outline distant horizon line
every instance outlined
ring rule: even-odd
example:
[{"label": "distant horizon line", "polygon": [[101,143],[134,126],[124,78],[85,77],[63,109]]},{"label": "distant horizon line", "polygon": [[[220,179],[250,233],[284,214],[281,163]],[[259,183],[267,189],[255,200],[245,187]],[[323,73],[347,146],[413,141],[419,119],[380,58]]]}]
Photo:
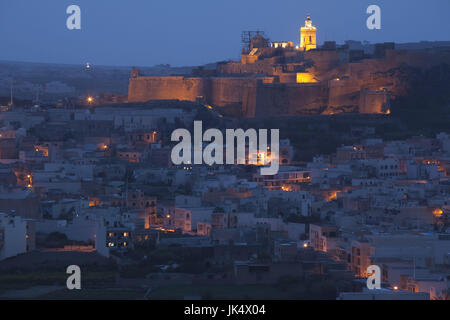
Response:
[{"label": "distant horizon line", "polygon": [[[88,63],[92,66],[98,67],[111,68],[111,67],[118,68],[154,68],[167,65],[171,68],[175,69],[178,68],[193,68],[210,65],[216,64],[222,61],[237,61],[240,59],[237,57],[235,58],[222,59],[215,61],[202,64],[182,65],[173,65],[169,63],[158,63],[151,65],[144,65],[122,64],[94,64],[88,61],[82,63],[66,62],[55,62],[41,61],[19,60],[14,60],[4,59],[0,58],[0,63],[14,63],[33,64],[71,66],[84,66]],[[409,44],[432,43],[449,43],[450,45],[450,40],[422,40],[414,42],[397,42],[393,41],[377,42],[372,42],[365,40],[355,40],[349,39],[340,44],[336,42],[336,45],[345,45],[345,42],[352,41],[370,44],[386,43],[393,42],[396,44]],[[326,40],[321,43],[322,46],[326,42],[334,42],[331,40]]]}]

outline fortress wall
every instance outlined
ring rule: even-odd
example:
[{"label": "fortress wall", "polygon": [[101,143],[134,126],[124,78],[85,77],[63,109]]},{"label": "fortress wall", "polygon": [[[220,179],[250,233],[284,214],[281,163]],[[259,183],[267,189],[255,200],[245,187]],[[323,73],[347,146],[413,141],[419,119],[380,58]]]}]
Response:
[{"label": "fortress wall", "polygon": [[[355,62],[349,63],[342,67],[336,69],[336,75],[340,77],[340,81],[332,80],[329,81],[329,85],[331,89],[331,103],[334,104],[333,99],[335,95],[339,95],[339,91],[345,94],[345,89],[349,95],[353,92],[366,89],[371,90],[381,90],[382,88],[386,88],[391,91],[396,91],[396,74],[390,71],[394,68],[383,59],[372,59],[370,60],[364,60],[361,62]],[[345,86],[348,88],[340,88]]]},{"label": "fortress wall", "polygon": [[403,64],[406,64],[410,66],[424,69],[429,68],[436,64],[440,63],[441,60],[436,57],[431,50],[429,51],[421,51],[399,50],[386,50],[386,62],[391,68],[398,67]]},{"label": "fortress wall", "polygon": [[[131,77],[129,85],[129,102],[142,102],[150,100],[170,100],[174,99],[195,101],[198,96],[203,96],[206,102],[216,107],[237,106],[241,105],[242,114],[247,117],[287,114],[316,114],[324,112],[354,112],[359,109],[363,113],[384,112],[388,99],[388,95],[379,93],[383,88],[387,89],[391,98],[406,92],[407,81],[403,80],[409,71],[404,65],[422,68],[427,68],[443,62],[450,62],[450,48],[440,48],[440,50],[417,51],[387,50],[385,58],[375,59],[365,59],[357,62],[345,63],[346,50],[328,51],[312,50],[304,53],[306,59],[314,62],[314,67],[308,70],[319,79],[332,79],[338,77],[340,81],[332,80],[316,83],[295,83],[296,72],[287,73],[284,68],[301,69],[303,64],[288,65],[278,64],[280,57],[276,57],[260,60],[252,64],[229,63],[218,66],[218,72],[225,74],[252,74],[252,76],[216,77],[193,77],[173,76]],[[274,75],[257,77],[257,74]]]},{"label": "fortress wall", "polygon": [[[255,104],[255,116],[285,115],[290,114],[318,114],[322,112],[327,102],[327,90],[320,84],[275,84],[271,85],[259,84],[255,93],[257,98],[254,98]],[[252,110],[248,106],[246,110]]]},{"label": "fortress wall", "polygon": [[410,67],[425,69],[429,68],[444,62],[450,63],[450,47],[449,51],[441,50],[414,51],[408,50],[386,50],[386,54],[385,58],[373,59],[366,59],[359,62],[348,64],[351,76],[358,76],[358,74],[363,74],[367,79],[367,74],[372,74],[382,72],[384,72],[401,67],[403,65],[407,65]]},{"label": "fortress wall", "polygon": [[336,80],[330,80],[328,83],[329,91],[328,102],[328,106],[334,108],[338,107],[353,106],[357,106],[359,103],[360,82],[348,79],[342,79],[338,81]]},{"label": "fortress wall", "polygon": [[174,99],[194,101],[196,100],[197,96],[203,96],[205,92],[205,84],[203,78],[176,76],[170,76],[160,77],[156,76],[154,77],[144,77],[130,78],[128,101],[131,102],[144,102],[150,100],[169,100]]},{"label": "fortress wall", "polygon": [[288,114],[289,108],[289,94],[287,85],[258,85],[255,93],[256,95],[254,99],[255,101],[255,116],[262,116],[279,115]]},{"label": "fortress wall", "polygon": [[242,64],[237,62],[230,62],[226,63],[218,64],[217,69],[218,73],[221,74],[237,74],[241,73],[241,68]]},{"label": "fortress wall", "polygon": [[171,100],[176,99],[181,100],[196,101],[197,97],[202,96],[208,104],[217,107],[223,107],[237,104],[241,106],[244,87],[248,83],[257,81],[255,78],[243,78],[233,77],[228,78],[224,77],[208,78],[173,76],[162,76],[158,77],[143,77],[131,78],[129,85],[129,102],[143,102],[151,100]]},{"label": "fortress wall", "polygon": [[277,57],[273,58],[270,58],[262,60],[259,60],[254,63],[248,64],[243,64],[235,62],[228,63],[226,64],[222,64],[218,66],[218,73],[221,74],[271,74],[273,69],[273,65],[276,61]]},{"label": "fortress wall", "polygon": [[242,107],[241,112],[242,116],[249,118],[255,117],[256,115],[256,105],[257,91],[258,85],[255,81],[254,83],[246,83],[243,89],[242,102]]},{"label": "fortress wall", "polygon": [[326,107],[328,95],[328,91],[326,87],[319,83],[315,84],[295,84],[289,85],[289,114],[319,114]]},{"label": "fortress wall", "polygon": [[360,95],[359,112],[363,114],[384,113],[389,109],[389,100],[387,92],[381,91],[377,91],[363,90]]},{"label": "fortress wall", "polygon": [[365,82],[369,86],[368,81],[370,81],[374,78],[373,75],[381,72],[385,72],[391,68],[384,60],[376,59],[371,59],[369,60],[364,60],[361,62],[356,62],[348,63],[346,70],[346,75],[355,81],[359,81],[363,87]]},{"label": "fortress wall", "polygon": [[305,52],[305,60],[312,60],[314,64],[315,73],[324,73],[338,66],[342,58],[338,51],[327,51],[312,50]]},{"label": "fortress wall", "polygon": [[329,82],[329,93],[328,104],[329,112],[341,111],[358,108],[360,113],[385,113],[389,107],[389,98],[388,91],[380,91],[377,89],[365,89],[364,87],[370,86],[377,87],[374,83],[367,85],[366,83],[355,80],[345,79],[339,81],[333,80]]},{"label": "fortress wall", "polygon": [[363,64],[359,63],[350,63],[348,69],[348,74],[350,78],[358,82],[361,90],[365,89],[378,91],[385,88],[394,96],[405,94],[409,83],[402,80],[400,64],[398,65],[388,59],[376,59],[365,61]]},{"label": "fortress wall", "polygon": [[297,79],[297,74],[295,73],[280,73],[276,75],[279,77],[279,82],[282,83],[296,83]]},{"label": "fortress wall", "polygon": [[242,104],[242,98],[245,85],[249,82],[254,81],[253,79],[249,78],[219,78],[210,78],[208,81],[208,91],[206,94],[206,99],[208,103],[214,106],[219,107],[224,107],[230,105]]}]

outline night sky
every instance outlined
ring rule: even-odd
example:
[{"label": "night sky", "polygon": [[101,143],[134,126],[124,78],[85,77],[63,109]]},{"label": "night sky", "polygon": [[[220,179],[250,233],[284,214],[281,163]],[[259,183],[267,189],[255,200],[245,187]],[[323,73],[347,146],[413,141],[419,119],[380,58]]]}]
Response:
[{"label": "night sky", "polygon": [[[151,66],[157,64],[169,64],[173,66],[196,65],[229,59],[237,59],[240,53],[240,36],[242,30],[264,30],[271,40],[292,40],[298,42],[300,25],[304,24],[306,14],[310,13],[314,24],[318,27],[318,43],[331,39],[343,44],[344,40],[367,40],[371,42],[411,42],[425,40],[450,40],[450,0],[286,0],[136,0],[0,0],[0,60],[63,63],[83,63],[90,62],[94,64],[132,66]],[[371,4],[378,4],[382,10],[382,29],[373,31],[366,28],[366,8]],[[66,28],[66,8],[72,4],[80,5],[82,12],[82,29],[70,31]]]}]

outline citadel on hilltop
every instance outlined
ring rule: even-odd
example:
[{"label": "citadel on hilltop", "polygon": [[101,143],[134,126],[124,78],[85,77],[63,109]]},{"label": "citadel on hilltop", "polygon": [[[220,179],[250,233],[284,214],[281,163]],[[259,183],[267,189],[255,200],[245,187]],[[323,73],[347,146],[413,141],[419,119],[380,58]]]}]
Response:
[{"label": "citadel on hilltop", "polygon": [[421,50],[397,49],[395,43],[386,43],[376,44],[370,54],[350,41],[340,47],[334,42],[328,41],[317,47],[317,29],[308,15],[304,26],[300,28],[300,38],[299,45],[295,46],[293,41],[271,41],[260,31],[244,31],[242,38],[244,45],[239,63],[231,61],[218,63],[215,70],[198,69],[190,75],[164,76],[141,76],[138,69],[133,69],[129,83],[128,102],[142,102],[152,100],[177,100],[200,101],[212,106],[232,110],[234,115],[246,117],[310,114],[331,114],[347,112],[385,114],[390,112],[390,99],[407,94],[410,84],[413,79],[412,70],[425,70],[442,63],[450,63],[450,47],[433,47]]}]

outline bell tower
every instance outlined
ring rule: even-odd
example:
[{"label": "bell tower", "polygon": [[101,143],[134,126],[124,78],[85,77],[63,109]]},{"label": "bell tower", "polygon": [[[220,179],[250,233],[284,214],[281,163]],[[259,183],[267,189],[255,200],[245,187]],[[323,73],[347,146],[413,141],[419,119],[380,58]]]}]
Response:
[{"label": "bell tower", "polygon": [[300,28],[300,49],[304,51],[307,51],[312,49],[316,49],[317,46],[316,41],[316,37],[317,29],[316,27],[312,25],[312,21],[310,17],[310,15],[308,15],[306,20],[305,22],[305,26]]}]

